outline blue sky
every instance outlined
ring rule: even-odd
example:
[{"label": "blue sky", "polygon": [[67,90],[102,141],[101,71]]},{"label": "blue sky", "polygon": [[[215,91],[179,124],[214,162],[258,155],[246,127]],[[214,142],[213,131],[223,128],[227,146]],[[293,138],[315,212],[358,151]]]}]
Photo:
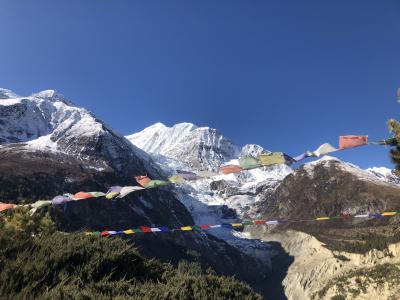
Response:
[{"label": "blue sky", "polygon": [[[256,143],[274,151],[283,151],[294,156],[308,149],[313,150],[324,141],[337,145],[338,136],[346,134],[368,134],[372,140],[389,136],[385,121],[391,117],[399,118],[400,106],[396,101],[396,90],[400,85],[400,1],[391,0],[283,1],[234,1],[204,0],[200,1],[68,0],[0,0],[0,87],[10,88],[22,96],[44,89],[56,89],[80,106],[86,107],[121,133],[130,134],[156,122],[162,122],[169,126],[184,121],[217,128],[237,144]],[[377,146],[369,146],[339,153],[340,158],[365,167],[377,165],[390,166],[386,148]]]}]

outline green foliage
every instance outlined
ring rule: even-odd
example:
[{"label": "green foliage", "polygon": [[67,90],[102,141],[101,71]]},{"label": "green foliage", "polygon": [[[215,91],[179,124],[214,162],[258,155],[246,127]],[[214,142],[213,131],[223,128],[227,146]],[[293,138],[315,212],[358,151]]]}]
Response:
[{"label": "green foliage", "polygon": [[[397,294],[400,290],[400,265],[384,263],[370,268],[364,268],[348,272],[348,273],[331,281],[320,291],[318,293],[319,298],[322,298],[331,287],[336,286],[340,294],[331,298],[332,299],[346,299],[344,298],[333,298],[336,297],[343,297],[342,294],[351,294],[353,298],[359,296],[362,292],[364,295],[368,293],[368,288],[381,286],[387,284],[391,290],[391,293]],[[351,288],[353,279],[357,286],[357,289]]]},{"label": "green foliage", "polygon": [[80,234],[68,234],[54,231],[54,227],[48,217],[30,216],[25,210],[17,211],[3,219],[0,228],[0,299],[31,299],[35,298],[48,299],[112,299],[262,299],[259,295],[253,292],[247,285],[229,277],[217,276],[211,269],[204,273],[199,265],[182,261],[177,268],[165,263],[141,257],[137,250],[120,238],[105,238]]},{"label": "green foliage", "polygon": [[396,243],[400,241],[400,231],[396,231],[389,235],[384,235],[373,233],[369,233],[361,237],[363,241],[355,242],[350,242],[342,243],[340,249],[347,252],[358,253],[365,253],[373,249],[382,250],[380,251],[387,249],[390,244]]},{"label": "green foliage", "polygon": [[346,298],[342,295],[336,295],[332,297],[331,296],[331,300],[346,300]]},{"label": "green foliage", "polygon": [[388,123],[389,129],[394,135],[396,139],[397,143],[397,145],[393,147],[390,151],[391,159],[394,164],[395,164],[396,168],[396,172],[399,176],[400,174],[400,123],[394,119],[390,119]]}]

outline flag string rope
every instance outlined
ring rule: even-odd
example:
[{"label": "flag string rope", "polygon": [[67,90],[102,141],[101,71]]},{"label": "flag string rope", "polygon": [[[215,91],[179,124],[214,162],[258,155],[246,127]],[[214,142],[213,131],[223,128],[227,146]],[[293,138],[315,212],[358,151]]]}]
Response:
[{"label": "flag string rope", "polygon": [[31,208],[31,213],[34,213],[37,209],[51,205],[59,205],[70,201],[74,201],[100,197],[106,197],[107,199],[122,198],[131,193],[146,189],[156,188],[161,186],[182,184],[188,181],[200,180],[217,176],[226,175],[254,169],[283,164],[292,164],[309,157],[320,157],[329,153],[372,144],[377,145],[388,145],[392,146],[397,145],[397,140],[393,138],[371,142],[368,142],[368,136],[340,136],[339,141],[339,150],[327,143],[323,144],[316,150],[312,152],[308,151],[294,158],[291,157],[281,152],[262,153],[257,157],[249,156],[239,159],[239,165],[221,165],[218,173],[207,171],[202,171],[196,172],[176,170],[177,175],[169,176],[168,181],[160,180],[153,180],[146,176],[134,176],[140,186],[112,186],[106,193],[100,192],[79,192],[73,195],[69,194],[60,195],[55,197],[51,200],[39,200],[31,204],[17,205],[10,203],[0,203],[0,212],[20,206],[27,206]]},{"label": "flag string rope", "polygon": [[116,235],[130,235],[140,233],[172,232],[179,231],[202,231],[219,228],[234,229],[243,228],[244,226],[263,225],[282,225],[292,223],[297,223],[316,222],[334,220],[349,221],[359,219],[377,219],[393,217],[393,216],[400,215],[400,210],[395,211],[387,211],[380,213],[356,214],[345,214],[330,217],[326,216],[317,217],[313,219],[308,219],[304,220],[294,219],[291,220],[287,219],[265,220],[261,219],[251,220],[244,220],[240,222],[232,223],[226,223],[211,225],[196,225],[182,226],[173,228],[166,226],[153,227],[145,226],[140,226],[136,228],[121,230],[90,231],[83,232],[86,235],[113,236]]}]

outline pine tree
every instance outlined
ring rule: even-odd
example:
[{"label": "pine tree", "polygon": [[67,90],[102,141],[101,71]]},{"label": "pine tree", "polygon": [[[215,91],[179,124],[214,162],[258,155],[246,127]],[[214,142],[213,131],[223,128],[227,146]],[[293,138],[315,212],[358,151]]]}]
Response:
[{"label": "pine tree", "polygon": [[396,138],[396,143],[390,151],[391,159],[394,164],[395,164],[396,168],[395,173],[400,176],[400,123],[394,119],[390,119],[388,123],[389,127],[389,129],[394,135],[395,140]]}]

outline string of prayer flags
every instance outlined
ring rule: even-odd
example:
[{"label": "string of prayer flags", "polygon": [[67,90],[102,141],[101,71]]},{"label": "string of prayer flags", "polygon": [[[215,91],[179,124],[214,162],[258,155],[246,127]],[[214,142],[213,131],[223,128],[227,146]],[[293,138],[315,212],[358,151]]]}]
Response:
[{"label": "string of prayer flags", "polygon": [[361,146],[369,144],[368,143],[368,136],[346,135],[348,136],[340,136],[339,139],[339,149],[343,150],[344,149],[352,148]]},{"label": "string of prayer flags", "polygon": [[134,177],[137,182],[143,187],[147,187],[145,186],[152,180],[149,177],[145,176],[136,176]]},{"label": "string of prayer flags", "polygon": [[220,173],[225,174],[238,173],[242,171],[242,168],[240,166],[236,165],[224,165],[226,166],[221,166],[219,169]]},{"label": "string of prayer flags", "polygon": [[306,222],[317,221],[340,220],[349,220],[352,218],[360,219],[363,218],[374,218],[391,217],[400,214],[400,211],[388,211],[390,212],[375,213],[351,215],[347,214],[340,214],[342,215],[328,217],[328,216],[317,217],[313,219],[305,220],[295,220],[297,219],[289,220],[280,219],[278,220],[262,220],[258,219],[254,220],[244,220],[240,223],[227,223],[211,225],[198,225],[182,226],[175,228],[171,228],[167,226],[153,227],[143,226],[139,226],[139,228],[128,229],[121,231],[114,230],[106,231],[85,232],[86,235],[97,235],[106,236],[113,235],[122,234],[151,233],[165,232],[178,231],[197,231],[221,228],[228,229],[235,229],[240,228],[244,226],[261,225],[275,225],[286,224],[292,222]]}]

